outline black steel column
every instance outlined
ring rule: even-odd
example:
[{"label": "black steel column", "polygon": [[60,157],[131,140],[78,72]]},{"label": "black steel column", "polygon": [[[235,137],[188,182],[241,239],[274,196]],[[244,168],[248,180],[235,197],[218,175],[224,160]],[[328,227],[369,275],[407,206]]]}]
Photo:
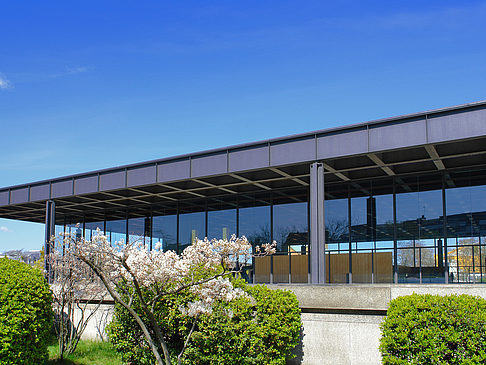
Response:
[{"label": "black steel column", "polygon": [[45,257],[44,266],[46,274],[46,277],[50,283],[51,280],[51,273],[49,261],[48,259],[50,254],[52,251],[52,246],[51,239],[55,234],[55,202],[49,199],[46,203],[45,231],[45,242],[44,251]]},{"label": "black steel column", "polygon": [[442,252],[442,257],[444,261],[444,280],[445,284],[449,284],[449,272],[448,251],[447,222],[446,199],[445,180],[445,176],[446,175],[442,174],[442,204],[443,226],[443,244],[440,245],[440,249]]},{"label": "black steel column", "polygon": [[349,243],[348,252],[348,276],[347,283],[350,284],[352,283],[352,236],[351,207],[351,196],[350,187],[348,184],[348,245]]},{"label": "black steel column", "polygon": [[393,240],[394,244],[393,251],[394,252],[393,257],[394,255],[393,262],[393,282],[398,285],[398,249],[397,244],[398,246],[397,239],[397,218],[396,205],[397,207],[396,200],[396,187],[395,180],[394,178],[392,182],[393,186]]},{"label": "black steel column", "polygon": [[324,223],[325,219],[324,210],[324,170],[323,163],[311,163],[310,170],[310,244],[311,282],[314,284],[321,283],[325,283],[325,242],[326,244]]},{"label": "black steel column", "polygon": [[[271,194],[272,200],[271,198],[270,215],[270,227],[271,227],[270,231],[271,239],[272,244],[274,240],[274,205],[273,200],[274,196],[275,195]],[[270,284],[273,284],[273,275],[274,255],[270,255],[270,276],[269,280]],[[277,242],[276,253],[277,255],[278,253],[278,244]]]}]

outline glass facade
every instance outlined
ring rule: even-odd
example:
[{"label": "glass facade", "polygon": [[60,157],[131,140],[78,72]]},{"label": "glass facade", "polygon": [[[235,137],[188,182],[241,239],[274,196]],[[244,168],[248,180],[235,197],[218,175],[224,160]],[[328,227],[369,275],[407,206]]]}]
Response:
[{"label": "glass facade", "polygon": [[444,239],[442,185],[441,175],[431,175],[423,177],[402,178],[396,184],[397,249],[398,281],[405,283],[444,283],[445,268],[444,253]]},{"label": "glass facade", "polygon": [[256,206],[252,207],[239,208],[238,232],[240,236],[245,236],[254,245],[260,245],[263,243],[271,242],[271,230],[270,226],[271,218],[271,206]]},{"label": "glass facade", "polygon": [[112,245],[117,242],[122,241],[126,242],[128,237],[127,236],[127,219],[119,219],[117,220],[107,220],[105,224],[105,234]]},{"label": "glass facade", "polygon": [[185,213],[179,215],[179,251],[182,252],[184,248],[188,246],[196,241],[196,239],[204,239],[206,236],[206,212],[196,212],[192,213]]},{"label": "glass facade", "polygon": [[308,204],[303,202],[301,203],[290,203],[273,205],[273,238],[277,243],[277,253],[271,257],[273,270],[273,282],[277,283],[300,282],[307,282],[308,276]]},{"label": "glass facade", "polygon": [[[257,202],[252,200],[249,204],[254,205],[238,209],[238,232],[239,236],[245,236],[252,245],[253,248],[256,245],[260,245],[264,243],[271,242],[271,205],[254,206]],[[248,280],[263,283],[269,283],[271,279],[271,261],[270,257],[262,257],[254,259],[253,258],[252,267],[248,272]]]},{"label": "glass facade", "polygon": [[104,223],[103,221],[99,221],[97,222],[86,222],[84,225],[84,235],[85,239],[90,240],[96,233],[98,228],[103,234],[104,230]]},{"label": "glass facade", "polygon": [[446,187],[445,192],[447,221],[447,253],[446,257],[449,264],[449,281],[455,283],[481,283],[486,282],[486,207],[486,187],[484,177],[481,173],[476,173],[452,174],[446,176]]},{"label": "glass facade", "polygon": [[370,201],[370,222],[369,227],[373,243],[373,263],[372,282],[383,283],[389,283],[393,282],[394,244],[394,212],[393,193],[392,189],[393,185],[390,180],[386,180],[379,184],[372,184],[371,188],[372,194]]},{"label": "glass facade", "polygon": [[133,243],[136,242],[140,242],[144,244],[147,248],[151,249],[151,221],[150,217],[138,217],[134,218],[129,218],[127,224],[127,242]]},{"label": "glass facade", "polygon": [[[447,172],[417,175],[386,177],[380,179],[344,182],[326,185],[324,205],[325,247],[325,283],[486,283],[486,170],[464,172]],[[159,209],[144,217],[128,217],[128,211],[119,213],[129,218],[75,224],[56,226],[56,233],[65,230],[90,239],[97,228],[106,233],[110,241],[142,239],[152,248],[156,242],[162,242],[162,249],[180,252],[197,238],[229,238],[233,234],[247,237],[253,247],[274,240],[278,243],[275,255],[255,258],[245,269],[243,275],[248,281],[274,283],[307,283],[309,279],[309,189],[304,187],[293,191],[272,191],[234,196],[186,201],[169,210]]]},{"label": "glass facade", "polygon": [[326,242],[326,283],[384,283],[388,282],[405,283],[475,283],[486,282],[486,244],[486,170],[453,174],[449,172],[345,183],[334,186],[326,187],[325,214]]},{"label": "glass facade", "polygon": [[209,238],[226,239],[230,239],[231,235],[236,234],[237,219],[236,218],[237,213],[236,209],[229,209],[225,210],[208,211],[208,231],[207,235]]},{"label": "glass facade", "polygon": [[331,283],[346,283],[349,281],[350,267],[350,252],[351,245],[349,232],[350,228],[349,221],[349,204],[348,195],[349,191],[348,186],[342,184],[325,190],[327,191],[324,208],[325,218],[326,254],[325,256],[326,282]]},{"label": "glass facade", "polygon": [[170,250],[177,251],[177,234],[178,230],[177,219],[177,215],[172,214],[170,215],[153,216],[152,221],[152,248],[159,241],[162,245],[162,250]]}]

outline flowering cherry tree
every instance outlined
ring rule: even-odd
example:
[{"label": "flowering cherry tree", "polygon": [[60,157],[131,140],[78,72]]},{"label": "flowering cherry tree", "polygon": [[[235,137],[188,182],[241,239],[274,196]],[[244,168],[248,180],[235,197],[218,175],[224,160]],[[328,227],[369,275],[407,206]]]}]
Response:
[{"label": "flowering cherry tree", "polygon": [[70,354],[74,352],[85,329],[100,307],[106,295],[106,291],[101,283],[94,275],[90,267],[76,257],[76,247],[69,234],[62,234],[58,237],[52,237],[53,250],[46,259],[51,269],[50,286],[53,298],[53,308],[56,315],[56,323],[55,328],[58,339],[60,360],[62,360],[65,353]]},{"label": "flowering cherry tree", "polygon": [[[72,244],[76,249],[76,257],[84,262],[101,281],[113,299],[127,310],[140,327],[157,363],[171,365],[171,360],[165,336],[155,317],[155,306],[166,296],[175,296],[190,292],[196,299],[178,307],[182,314],[193,318],[191,328],[184,341],[183,347],[177,358],[177,362],[181,365],[182,357],[194,330],[199,316],[211,314],[215,301],[231,301],[236,298],[246,295],[241,289],[233,287],[230,277],[241,270],[253,255],[267,255],[275,252],[275,244],[265,244],[252,251],[252,246],[245,237],[238,238],[234,235],[228,240],[207,239],[197,240],[179,255],[172,251],[162,251],[160,242],[155,245],[155,250],[149,250],[146,244],[141,240],[126,243],[121,241],[111,245],[107,238],[99,230],[90,241],[82,239]],[[134,301],[140,304],[148,323],[144,321],[134,308]]]}]

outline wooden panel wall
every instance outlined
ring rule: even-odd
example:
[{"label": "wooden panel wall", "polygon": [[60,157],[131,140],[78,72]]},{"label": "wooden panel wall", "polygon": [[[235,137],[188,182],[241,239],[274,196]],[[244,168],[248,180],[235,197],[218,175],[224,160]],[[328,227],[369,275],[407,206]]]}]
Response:
[{"label": "wooden panel wall", "polygon": [[[352,277],[354,283],[372,283],[372,267],[374,263],[374,283],[388,283],[393,281],[393,252],[375,252],[372,259],[372,252],[352,253]],[[345,283],[348,281],[349,267],[349,257],[348,253],[342,253],[340,254],[326,254],[326,282],[329,282],[329,273],[331,283]],[[291,267],[291,281],[294,283],[308,283],[308,255],[292,255],[290,263]],[[289,255],[273,255],[273,283],[289,283]],[[255,258],[255,278],[256,282],[270,282],[270,276],[271,260],[269,256]]]},{"label": "wooden panel wall", "polygon": [[291,255],[291,279],[293,283],[308,283],[308,255]]},{"label": "wooden panel wall", "polygon": [[270,281],[270,268],[271,270],[270,256],[266,256],[262,257],[256,257],[255,260],[255,282],[258,283],[269,283]]}]

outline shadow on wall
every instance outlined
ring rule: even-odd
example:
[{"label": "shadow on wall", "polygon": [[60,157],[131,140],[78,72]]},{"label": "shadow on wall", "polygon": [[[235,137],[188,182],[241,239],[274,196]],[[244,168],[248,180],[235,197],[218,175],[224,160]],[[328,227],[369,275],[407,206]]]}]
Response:
[{"label": "shadow on wall", "polygon": [[287,365],[298,365],[302,364],[303,360],[304,353],[303,346],[303,340],[305,335],[304,332],[304,328],[302,325],[300,332],[300,339],[298,345],[294,348],[293,352],[296,356],[296,357],[287,361]]}]

